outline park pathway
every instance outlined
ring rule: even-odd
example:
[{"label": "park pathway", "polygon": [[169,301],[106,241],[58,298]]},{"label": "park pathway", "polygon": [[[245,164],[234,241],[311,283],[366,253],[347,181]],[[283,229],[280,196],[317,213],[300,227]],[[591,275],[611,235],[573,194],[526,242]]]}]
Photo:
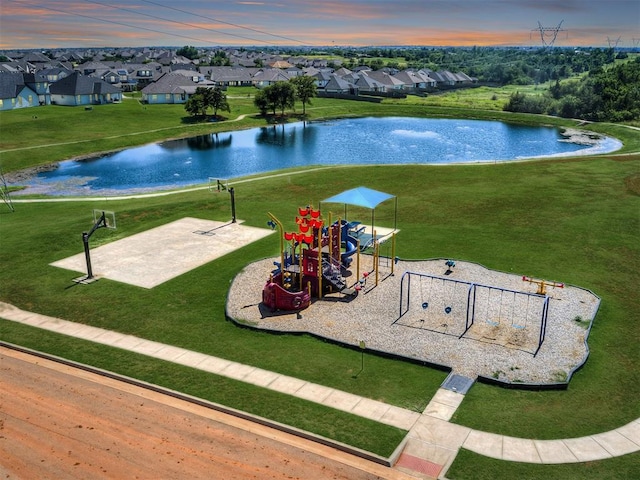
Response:
[{"label": "park pathway", "polygon": [[[461,447],[479,454],[502,460],[543,464],[574,463],[601,460],[640,451],[640,419],[611,431],[580,438],[553,440],[537,440],[509,437],[475,430],[449,422],[473,381],[451,374],[422,413],[405,409],[255,367],[149,340],[22,310],[0,301],[0,318],[130,351],[256,385],[310,401],[409,431],[403,444],[389,461],[397,469],[422,479],[443,478]],[[463,380],[462,384],[451,380]]]}]

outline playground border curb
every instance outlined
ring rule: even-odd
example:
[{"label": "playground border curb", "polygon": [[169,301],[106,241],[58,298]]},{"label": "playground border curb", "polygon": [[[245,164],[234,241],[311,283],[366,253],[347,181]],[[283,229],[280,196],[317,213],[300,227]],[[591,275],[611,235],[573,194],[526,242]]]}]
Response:
[{"label": "playground border curb", "polygon": [[[588,340],[591,329],[601,305],[601,298],[589,289],[571,284],[565,285],[585,291],[597,298],[597,303],[594,316],[590,321],[589,326],[585,331],[584,342],[586,352],[581,362],[568,372],[566,381],[562,382],[541,384],[525,382],[509,382],[481,375],[476,376],[476,382],[513,390],[536,391],[567,390],[573,375],[585,365],[590,355]],[[356,345],[349,344],[337,339],[302,330],[286,331],[263,328],[253,325],[249,322],[239,321],[229,314],[228,305],[231,288],[228,289],[225,301],[225,318],[239,327],[277,335],[308,335],[313,338],[357,351],[362,350]],[[418,360],[382,350],[366,348],[365,352],[382,357],[394,359],[425,366],[450,373],[454,370],[449,366],[423,360]],[[404,259],[400,257],[396,257],[399,261],[408,262],[437,261],[444,261],[449,259],[442,257],[435,257],[424,259]],[[473,264],[488,270],[491,270],[508,275],[514,275],[514,273],[491,269],[480,263],[461,259],[455,259],[463,262]],[[250,262],[252,263],[273,258],[269,256]],[[236,280],[235,276],[230,285]],[[391,261],[391,257],[384,257]]]}]

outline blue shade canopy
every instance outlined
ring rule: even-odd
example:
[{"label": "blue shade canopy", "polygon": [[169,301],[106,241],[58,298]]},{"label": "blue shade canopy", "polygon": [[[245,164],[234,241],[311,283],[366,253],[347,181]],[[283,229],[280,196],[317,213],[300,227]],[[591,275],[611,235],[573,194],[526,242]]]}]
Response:
[{"label": "blue shade canopy", "polygon": [[341,203],[374,209],[381,203],[389,199],[394,198],[394,195],[389,194],[371,189],[366,187],[358,187],[353,189],[345,191],[322,201],[324,203]]}]

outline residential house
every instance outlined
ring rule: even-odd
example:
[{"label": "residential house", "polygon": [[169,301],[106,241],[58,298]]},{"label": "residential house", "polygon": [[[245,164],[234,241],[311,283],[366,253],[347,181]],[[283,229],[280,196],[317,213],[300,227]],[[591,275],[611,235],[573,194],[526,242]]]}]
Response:
[{"label": "residential house", "polygon": [[320,70],[315,73],[309,75],[315,79],[316,86],[321,89],[324,89],[331,79],[333,74],[325,70]]},{"label": "residential house", "polygon": [[295,66],[290,63],[284,60],[279,59],[272,62],[267,65],[271,68],[285,70]]},{"label": "residential house", "polygon": [[348,82],[337,75],[336,74],[332,74],[330,79],[323,89],[325,93],[336,94],[343,94],[358,95],[358,87],[352,83]]},{"label": "residential house", "polygon": [[21,108],[33,107],[39,105],[39,101],[37,93],[25,83],[24,74],[20,73],[0,73],[0,111]]},{"label": "residential house", "polygon": [[191,69],[184,70],[178,69],[180,70],[173,70],[172,73],[179,74],[191,79],[193,82],[203,85],[201,86],[208,85],[213,85],[213,82],[207,79],[204,74],[196,70],[189,70]]},{"label": "residential house", "polygon": [[437,83],[436,81],[427,75],[409,70],[403,70],[392,76],[404,83],[403,89],[417,91],[435,87]]},{"label": "residential house", "polygon": [[96,105],[117,102],[122,100],[122,91],[101,79],[83,75],[78,72],[73,72],[68,76],[51,84],[49,88],[52,104],[69,106],[88,105]]},{"label": "residential house", "polygon": [[22,58],[23,61],[29,62],[35,64],[42,64],[51,62],[51,59],[42,53],[38,52],[27,52]]},{"label": "residential house", "polygon": [[336,76],[343,77],[353,73],[352,71],[344,67],[342,67],[340,68],[334,72]]},{"label": "residential house", "polygon": [[450,72],[446,70],[441,70],[436,72],[430,71],[428,74],[429,76],[437,81],[438,86],[453,86],[458,82],[454,75]]},{"label": "residential house", "polygon": [[303,76],[304,74],[303,70],[296,66],[292,66],[285,69],[284,70],[287,75],[289,78],[293,78],[299,76]]},{"label": "residential house", "polygon": [[188,100],[189,96],[194,94],[196,89],[203,86],[195,82],[191,78],[179,73],[171,72],[163,75],[156,81],[148,85],[141,90],[142,96],[142,101],[151,104],[184,104]]},{"label": "residential house", "polygon": [[254,75],[253,79],[253,83],[255,87],[259,88],[263,88],[267,86],[271,85],[279,81],[288,81],[290,79],[286,73],[281,70],[277,69],[261,69]]},{"label": "residential house", "polygon": [[137,86],[137,88],[141,90],[146,86],[159,79],[165,72],[162,65],[156,62],[152,62],[147,64],[131,64],[126,66],[129,76],[129,81]]},{"label": "residential house", "polygon": [[200,67],[199,71],[213,82],[217,86],[224,88],[231,86],[253,86],[253,75],[258,72],[259,69],[254,68],[219,66],[209,66],[207,67]]},{"label": "residential house", "polygon": [[38,76],[42,77],[50,84],[55,82],[72,74],[74,71],[66,68],[56,67],[40,70],[37,73]]},{"label": "residential house", "polygon": [[360,75],[354,84],[357,86],[360,93],[383,93],[387,91],[387,86],[379,82],[371,77],[367,75]]},{"label": "residential house", "polygon": [[402,80],[398,79],[386,72],[379,70],[375,71],[365,71],[361,73],[364,74],[375,80],[380,83],[386,86],[386,92],[403,90],[405,88],[405,84]]}]

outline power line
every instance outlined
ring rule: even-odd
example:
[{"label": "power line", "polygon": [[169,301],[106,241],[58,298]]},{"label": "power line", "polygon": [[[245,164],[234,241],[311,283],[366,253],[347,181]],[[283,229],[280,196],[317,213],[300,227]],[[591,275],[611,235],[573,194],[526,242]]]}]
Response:
[{"label": "power line", "polygon": [[[105,19],[89,15],[72,12],[35,3],[26,2],[22,0],[6,0],[8,1],[32,7],[35,7],[68,15],[100,21],[106,23],[118,25],[138,30],[142,30],[169,36],[177,37],[192,40],[211,45],[211,40],[207,40],[187,35],[159,30],[138,25],[134,25],[118,21]],[[260,43],[274,44],[271,42],[252,38],[215,30],[210,30],[218,33],[245,39]],[[168,21],[176,23],[182,23],[171,20],[155,17],[164,21]],[[195,28],[204,28],[191,25],[183,24]],[[139,14],[139,12],[133,12]]]},{"label": "power line", "polygon": [[272,44],[274,43],[265,40],[261,40],[241,35],[208,28],[175,20],[165,18],[158,16],[137,11],[129,9],[123,7],[119,7],[93,0],[83,0],[86,2],[122,11],[163,21],[185,26],[192,28],[196,28],[234,37],[252,41]]},{"label": "power line", "polygon": [[142,2],[158,6],[182,13],[195,16],[206,19],[210,20],[226,25],[232,26],[238,28],[247,30],[266,35],[298,43],[305,44],[305,42],[288,37],[274,34],[264,31],[228,22],[224,21],[214,18],[203,15],[190,12],[170,6],[161,4],[150,0],[140,0]]},{"label": "power line", "polygon": [[49,7],[43,5],[26,2],[19,0],[8,0],[8,1],[20,4],[26,5],[69,15],[96,20],[107,23],[119,25],[135,29],[148,31],[170,36],[174,36],[197,41],[204,43],[210,43],[210,41],[201,39],[194,37],[173,33],[166,32],[137,25],[133,25],[112,20],[103,19],[96,17],[77,13]]}]

